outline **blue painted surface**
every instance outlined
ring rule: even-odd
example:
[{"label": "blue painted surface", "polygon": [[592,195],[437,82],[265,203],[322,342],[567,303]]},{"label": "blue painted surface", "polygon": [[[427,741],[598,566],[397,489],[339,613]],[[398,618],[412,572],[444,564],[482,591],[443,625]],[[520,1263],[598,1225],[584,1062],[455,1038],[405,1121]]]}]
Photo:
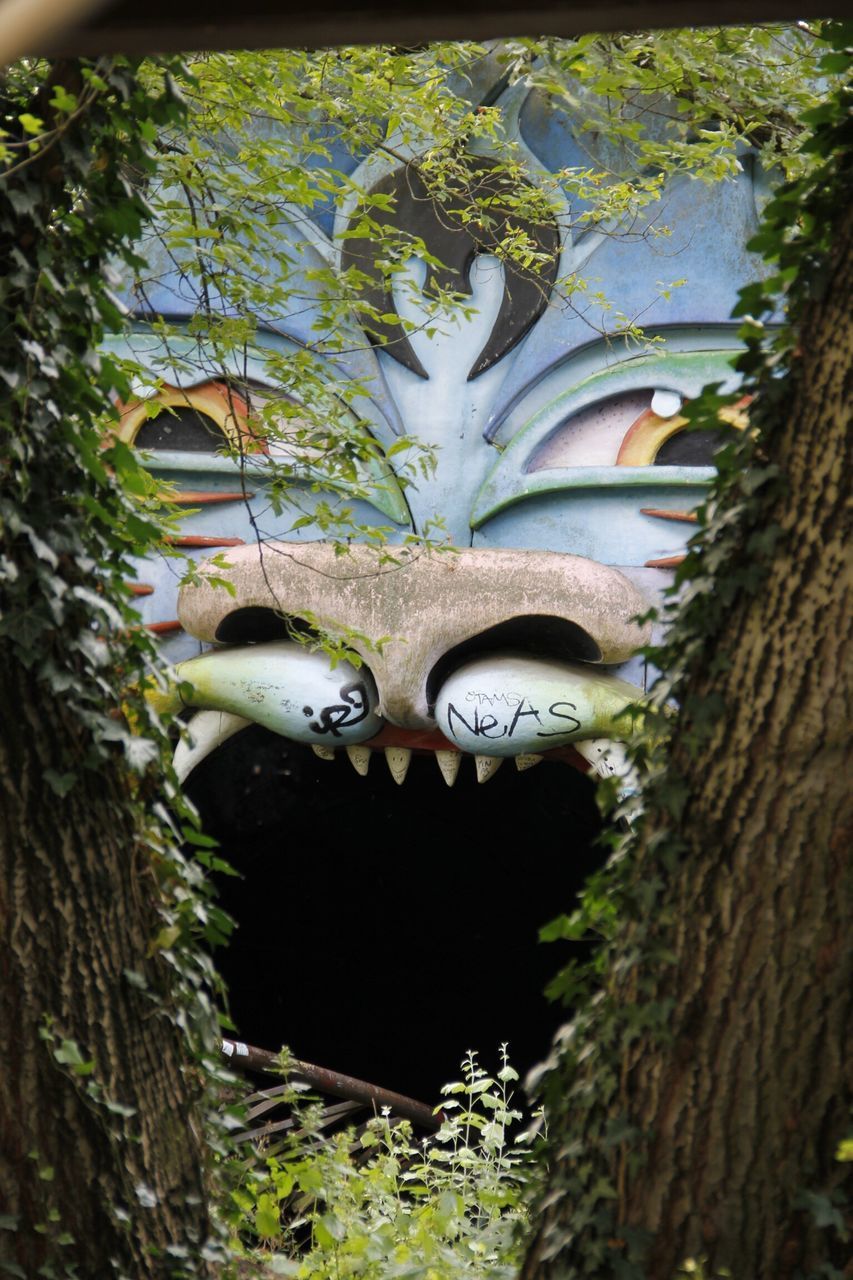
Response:
[{"label": "blue painted surface", "polygon": [[557,547],[561,550],[622,568],[626,566],[643,567],[648,560],[669,557],[682,553],[695,527],[668,521],[641,514],[642,507],[676,507],[689,510],[703,500],[705,489],[681,479],[676,489],[664,489],[650,477],[643,486],[595,487],[535,494],[485,522],[474,533],[473,546],[515,546],[523,548]]},{"label": "blue painted surface", "polygon": [[[356,523],[385,527],[392,543],[425,530],[436,516],[456,547],[520,547],[564,551],[625,568],[653,603],[672,574],[644,567],[647,561],[683,552],[693,527],[642,515],[640,507],[687,509],[702,500],[711,472],[703,468],[588,466],[536,468],[536,453],[579,412],[630,391],[666,388],[689,398],[708,380],[736,386],[730,362],[738,347],[735,324],[729,319],[739,288],[759,272],[745,245],[757,226],[756,202],[764,197],[767,181],[746,155],[738,177],[711,187],[681,176],[631,229],[610,228],[605,235],[576,226],[563,243],[561,275],[576,269],[628,319],[639,318],[651,338],[662,339],[652,352],[602,337],[609,318],[584,295],[551,296],[546,311],[519,345],[483,375],[469,382],[467,374],[493,323],[503,295],[503,267],[482,255],[472,268],[473,316],[434,319],[421,293],[417,262],[410,283],[396,283],[396,310],[416,328],[409,339],[429,377],[423,379],[371,346],[354,322],[335,333],[322,333],[312,270],[338,260],[333,230],[342,228],[352,208],[314,207],[311,224],[283,219],[255,255],[258,274],[274,279],[276,258],[284,253],[294,266],[290,288],[301,297],[298,306],[272,289],[252,349],[224,368],[189,336],[166,344],[139,323],[134,333],[108,343],[115,351],[132,353],[165,381],[185,387],[230,374],[274,391],[264,356],[309,351],[329,383],[342,389],[354,378],[365,388],[354,404],[382,451],[405,435],[437,449],[436,471],[405,488],[405,503],[338,499],[351,508]],[[489,53],[465,90],[472,102],[496,99],[528,159],[531,176],[566,167],[588,167],[612,145],[583,132],[564,111],[522,85],[495,91],[498,64]],[[190,533],[255,538],[257,525],[263,537],[314,540],[321,534],[314,523],[293,529],[294,520],[329,497],[300,483],[293,508],[276,513],[271,504],[262,461],[249,467],[250,504],[209,507],[184,521]],[[197,285],[176,272],[155,235],[141,247],[150,267],[143,292],[127,289],[127,303],[189,321],[198,307]],[[161,458],[161,472],[183,488],[233,489],[234,466],[219,457]],[[174,616],[175,578],[167,562],[141,565],[139,577],[156,585],[155,594],[140,601],[146,621]],[[366,186],[387,170],[388,158],[348,156],[330,134],[331,166]],[[163,647],[173,661],[196,651],[195,641],[176,636]],[[566,189],[564,214],[582,215],[585,206]],[[664,300],[660,287],[683,277],[686,283]],[[642,660],[625,667],[629,679],[642,678]],[[665,221],[672,234],[651,234]]]}]

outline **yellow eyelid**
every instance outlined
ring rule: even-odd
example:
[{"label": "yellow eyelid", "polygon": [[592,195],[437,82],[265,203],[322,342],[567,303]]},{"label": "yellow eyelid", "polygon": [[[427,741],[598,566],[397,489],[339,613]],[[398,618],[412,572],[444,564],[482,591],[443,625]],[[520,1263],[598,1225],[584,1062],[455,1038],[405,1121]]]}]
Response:
[{"label": "yellow eyelid", "polygon": [[[617,456],[616,466],[646,466],[653,465],[660,448],[671,438],[688,425],[688,419],[678,414],[670,418],[662,418],[649,409],[638,417],[624,437]],[[753,396],[742,396],[734,405],[719,410],[718,417],[721,423],[743,431],[750,425],[747,410]]]},{"label": "yellow eyelid", "polygon": [[662,418],[651,410],[646,410],[630,427],[623,440],[616,459],[616,466],[645,466],[652,465],[659,450],[663,444],[687,425],[688,419],[679,415],[669,418]]},{"label": "yellow eyelid", "polygon": [[184,389],[166,385],[152,399],[138,400],[122,407],[116,435],[126,444],[133,445],[140,430],[152,418],[151,405],[155,405],[164,410],[172,408],[190,408],[207,418],[220,428],[231,446],[242,451],[266,452],[266,445],[252,434],[248,420],[248,406],[242,397],[222,383],[207,383],[196,387]]}]

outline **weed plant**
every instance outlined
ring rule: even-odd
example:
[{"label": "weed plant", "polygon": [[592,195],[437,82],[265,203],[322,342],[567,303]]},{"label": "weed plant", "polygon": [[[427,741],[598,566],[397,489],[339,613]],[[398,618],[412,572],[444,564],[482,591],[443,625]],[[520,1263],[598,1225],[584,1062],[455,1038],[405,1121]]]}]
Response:
[{"label": "weed plant", "polygon": [[246,1169],[243,1183],[231,1193],[235,1209],[231,1227],[244,1242],[247,1275],[295,1277],[299,1280],[448,1280],[476,1276],[480,1280],[512,1280],[519,1266],[530,1168],[521,1124],[524,1114],[515,1106],[512,1085],[519,1079],[502,1046],[497,1075],[489,1076],[471,1050],[463,1060],[460,1080],[443,1087],[442,1124],[437,1133],[424,1140],[415,1136],[408,1121],[396,1121],[385,1112],[361,1126],[324,1138],[320,1128],[322,1112],[301,1102],[295,1094],[290,1102],[299,1118],[291,1137],[264,1152]]}]

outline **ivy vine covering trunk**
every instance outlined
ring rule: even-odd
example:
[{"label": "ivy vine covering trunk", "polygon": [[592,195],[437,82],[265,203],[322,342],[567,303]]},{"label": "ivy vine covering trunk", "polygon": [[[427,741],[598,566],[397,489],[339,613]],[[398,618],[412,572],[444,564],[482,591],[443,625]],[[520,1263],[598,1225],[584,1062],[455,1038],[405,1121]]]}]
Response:
[{"label": "ivy vine covering trunk", "polygon": [[0,335],[0,724],[0,1274],[23,1277],[151,1277],[206,1274],[210,1247],[202,1129],[203,1047],[214,1027],[206,987],[209,966],[194,941],[206,914],[200,870],[183,857],[160,795],[169,770],[166,736],[146,711],[140,688],[152,668],[153,648],[129,602],[130,555],[155,541],[159,531],[140,505],[145,483],[128,451],[103,448],[103,421],[122,373],[96,354],[105,323],[121,323],[108,289],[109,263],[139,235],[147,210],[127,173],[152,167],[146,140],[178,111],[167,73],[152,65],[143,84],[125,59],[93,63],[23,64],[5,71],[0,102],[0,291],[5,313]]},{"label": "ivy vine covering trunk", "polygon": [[849,305],[853,292],[853,218],[841,232],[833,286],[822,304],[805,317],[803,349],[788,424],[772,456],[789,482],[768,514],[767,528],[779,528],[777,550],[761,591],[734,608],[717,644],[731,665],[698,681],[698,697],[719,699],[721,713],[699,752],[679,742],[673,762],[690,793],[681,829],[690,851],[672,888],[669,939],[675,962],[661,973],[657,999],[674,1001],[666,1054],[647,1054],[642,1038],[627,1053],[623,1068],[636,1124],[653,1135],[645,1168],[624,1176],[623,1221],[653,1233],[649,1275],[670,1277],[685,1258],[705,1255],[737,1276],[784,1279],[815,1270],[826,1254],[808,1210],[808,1196],[832,1186],[834,1154],[850,1118],[843,1087],[853,1061],[853,985],[850,876],[853,841],[853,705],[850,552]]},{"label": "ivy vine covering trunk", "polygon": [[8,923],[0,956],[0,1056],[4,1086],[0,1092],[0,1206],[17,1220],[17,1230],[0,1232],[0,1264],[13,1262],[22,1269],[6,1273],[34,1276],[44,1260],[66,1254],[84,1276],[108,1276],[115,1260],[117,1273],[135,1277],[172,1273],[180,1258],[165,1251],[177,1243],[200,1245],[207,1234],[200,1143],[190,1121],[196,1090],[185,1076],[186,1045],[164,1006],[151,1003],[158,983],[155,963],[145,957],[157,932],[157,885],[128,806],[127,780],[120,769],[84,773],[61,799],[45,784],[46,775],[61,774],[81,747],[79,722],[2,645],[0,649],[0,719],[6,728],[0,739],[0,911]]},{"label": "ivy vine covering trunk", "polygon": [[[610,1276],[674,1280],[689,1259],[708,1275],[760,1280],[850,1276],[850,1240],[842,1187],[852,1166],[836,1158],[850,1127],[853,1002],[851,849],[853,845],[853,664],[851,656],[850,386],[853,346],[850,324],[853,271],[850,151],[839,146],[849,128],[837,102],[822,134],[827,164],[811,186],[790,184],[770,207],[776,222],[763,238],[782,268],[796,266],[791,305],[796,319],[784,379],[769,361],[758,371],[757,444],[745,443],[752,467],[724,484],[667,654],[681,664],[680,708],[664,773],[651,783],[643,832],[610,875],[621,904],[601,987],[564,1038],[548,1084],[552,1109],[561,1117],[552,1146],[552,1170],[523,1274],[525,1280]],[[744,302],[763,305],[758,285]]]}]

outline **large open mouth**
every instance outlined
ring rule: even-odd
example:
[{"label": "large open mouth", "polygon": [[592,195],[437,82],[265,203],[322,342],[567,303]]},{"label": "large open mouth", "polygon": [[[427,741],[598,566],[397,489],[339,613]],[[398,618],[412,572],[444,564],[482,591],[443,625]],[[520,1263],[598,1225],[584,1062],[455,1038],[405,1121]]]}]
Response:
[{"label": "large open mouth", "polygon": [[[222,959],[239,1037],[274,1051],[285,1042],[297,1057],[431,1102],[469,1048],[494,1057],[505,1040],[518,1071],[529,1069],[545,1053],[559,1016],[542,991],[568,956],[539,942],[540,927],[572,907],[582,883],[603,856],[594,844],[600,823],[588,770],[620,772],[619,746],[631,733],[638,689],[613,673],[647,634],[634,620],[646,603],[628,580],[609,566],[553,553],[463,549],[444,555],[398,553],[390,565],[370,547],[355,546],[342,558],[327,544],[264,544],[263,549],[243,547],[181,591],[179,614],[187,632],[214,648],[177,666],[166,702],[194,710],[175,757],[176,769],[239,877],[223,881],[223,902],[239,924],[235,940]],[[329,634],[344,641],[344,656],[317,642]],[[215,581],[224,572],[231,579],[231,593]]]},{"label": "large open mouth", "polygon": [[239,926],[220,963],[231,992],[231,1012],[240,1038],[273,1049],[286,1042],[297,1056],[435,1103],[441,1084],[456,1077],[464,1051],[476,1047],[487,1062],[507,1040],[513,1062],[523,1072],[544,1055],[561,1012],[543,996],[543,987],[580,944],[544,945],[537,932],[552,916],[570,909],[585,878],[604,858],[595,842],[601,826],[591,782],[556,756],[519,771],[509,760],[489,786],[479,785],[476,764],[462,752],[452,790],[428,745],[411,745],[403,787],[383,759],[385,747],[373,749],[367,768],[355,768],[344,747],[327,758],[254,724],[229,739],[203,760],[189,777],[188,792],[240,878],[222,877],[221,900]]}]

